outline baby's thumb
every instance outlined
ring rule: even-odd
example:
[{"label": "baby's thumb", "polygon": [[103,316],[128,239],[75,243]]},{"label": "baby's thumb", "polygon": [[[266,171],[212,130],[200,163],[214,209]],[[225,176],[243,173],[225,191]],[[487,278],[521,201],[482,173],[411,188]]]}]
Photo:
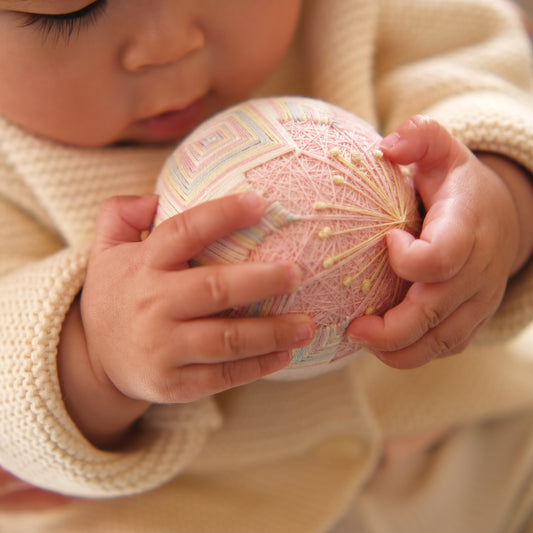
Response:
[{"label": "baby's thumb", "polygon": [[119,244],[130,242],[137,242],[142,239],[142,235],[151,228],[157,207],[158,195],[146,195],[144,196],[116,196],[105,201],[101,208],[97,219],[95,244],[93,248],[101,251]]},{"label": "baby's thumb", "polygon": [[415,115],[404,122],[392,133],[382,140],[380,147],[387,157],[396,163],[406,165],[415,163],[421,171],[436,170],[446,170],[455,164],[460,157],[469,154],[469,150],[443,126],[435,120],[423,115]]}]

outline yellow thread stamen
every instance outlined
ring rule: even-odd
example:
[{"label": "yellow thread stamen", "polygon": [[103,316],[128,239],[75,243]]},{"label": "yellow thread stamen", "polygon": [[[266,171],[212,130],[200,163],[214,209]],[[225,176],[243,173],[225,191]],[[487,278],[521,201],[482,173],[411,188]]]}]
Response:
[{"label": "yellow thread stamen", "polygon": [[362,159],[362,157],[361,153],[357,152],[353,151],[355,152],[351,152],[351,161],[356,164],[360,164]]},{"label": "yellow thread stamen", "polygon": [[394,205],[397,216],[399,220],[405,220],[406,212],[403,196],[400,192],[397,173],[392,170],[389,162],[389,165],[385,166],[384,155],[382,151],[377,151],[380,155],[375,157],[381,170],[387,178],[387,182],[392,188],[391,192],[392,194],[392,198],[395,198],[398,203]]},{"label": "yellow thread stamen", "polygon": [[324,227],[319,234],[326,230],[329,232],[325,237],[338,236],[365,230],[371,230],[379,228],[390,228],[394,229],[399,227],[398,222],[385,222],[378,224],[373,224],[362,226],[356,226],[342,230],[337,231],[333,232],[330,227]]},{"label": "yellow thread stamen", "polygon": [[323,211],[329,209],[350,212],[372,217],[376,217],[376,213],[373,211],[356,207],[340,204],[329,204],[322,201],[318,201],[313,206],[316,211]]},{"label": "yellow thread stamen", "polygon": [[324,268],[331,268],[335,264],[344,259],[356,253],[362,249],[369,247],[379,241],[386,233],[386,231],[381,231],[375,235],[359,243],[351,248],[344,251],[334,256],[325,259],[323,263]]},{"label": "yellow thread stamen", "polygon": [[318,234],[321,239],[326,239],[334,235],[336,235],[335,234],[330,227],[324,227]]},{"label": "yellow thread stamen", "polygon": [[[358,195],[377,207],[378,211],[356,206],[317,201],[314,206],[315,211],[335,210],[383,220],[381,223],[350,227],[342,230],[334,231],[330,226],[324,226],[317,234],[322,239],[368,230],[375,230],[381,228],[379,232],[354,246],[323,260],[323,269],[330,269],[340,262],[377,243],[392,228],[405,228],[408,216],[406,203],[400,193],[401,187],[399,177],[381,150],[375,149],[372,153],[376,163],[372,165],[363,154],[352,150],[349,161],[344,158],[339,147],[331,147],[330,156],[335,159],[351,172],[344,175],[339,174],[332,176],[332,183],[336,186],[348,187]],[[388,262],[386,249],[382,249],[355,274],[344,276],[342,282],[347,288],[373,266],[371,275],[361,280],[360,289],[364,295],[379,293],[385,281]],[[385,179],[386,185],[384,190],[375,172],[381,172]],[[376,310],[371,301],[364,313],[371,314]],[[357,177],[364,186],[356,186],[349,178]],[[395,297],[401,286],[401,282],[396,280],[394,291]]]},{"label": "yellow thread stamen", "polygon": [[[357,166],[346,160],[340,153],[340,149],[335,147],[330,150],[330,155],[350,170],[372,190],[381,201],[377,203],[376,199],[366,196],[368,198],[375,203],[392,217],[396,219],[397,217],[397,210],[395,206],[382,190],[372,181],[368,177],[368,175],[373,176],[373,172],[364,161],[359,154],[354,157],[359,158],[358,163],[363,165],[368,174],[363,173]],[[364,195],[363,190],[355,189],[359,193]],[[355,152],[352,152],[351,157],[353,161]]]},{"label": "yellow thread stamen", "polygon": [[323,261],[323,267],[326,269],[332,268],[335,264],[335,259],[333,258],[328,258]]},{"label": "yellow thread stamen", "polygon": [[322,201],[317,201],[313,206],[315,210],[320,211],[328,209],[328,204]]},{"label": "yellow thread stamen", "polygon": [[360,271],[355,274],[351,276],[346,275],[343,281],[344,286],[348,287],[358,278],[365,272],[379,259],[383,257],[387,253],[386,249],[383,249],[378,253],[367,263],[364,266]]},{"label": "yellow thread stamen", "polygon": [[372,283],[370,279],[365,279],[361,284],[361,292],[366,295],[368,295],[371,289],[372,285]]}]

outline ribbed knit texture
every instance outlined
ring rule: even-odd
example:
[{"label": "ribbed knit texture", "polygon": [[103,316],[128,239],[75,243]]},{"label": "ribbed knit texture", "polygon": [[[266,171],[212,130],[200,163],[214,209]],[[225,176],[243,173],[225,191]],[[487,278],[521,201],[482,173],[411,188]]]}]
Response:
[{"label": "ribbed knit texture", "polygon": [[142,193],[150,190],[165,151],[104,150],[91,152],[60,147],[27,135],[16,128],[3,124],[0,135],[0,149],[7,167],[2,176],[2,187],[5,191],[0,215],[3,250],[0,269],[5,272],[0,281],[0,352],[2,362],[0,424],[2,428],[0,463],[5,468],[44,487],[79,495],[102,495],[143,491],[158,485],[165,479],[171,479],[201,448],[207,431],[218,425],[218,415],[210,400],[189,406],[177,413],[175,425],[181,429],[160,432],[148,431],[127,453],[116,455],[102,452],[91,447],[79,433],[64,410],[57,377],[55,359],[62,321],[73,299],[83,284],[88,248],[99,206],[106,197],[119,193]]},{"label": "ribbed knit texture", "polygon": [[[153,492],[124,499],[79,504],[40,515],[8,518],[0,513],[0,532],[118,532],[319,533],[331,528],[377,469],[385,438],[520,413],[533,408],[532,368],[522,359],[506,354],[501,346],[479,349],[408,372],[393,371],[367,355],[345,369],[317,379],[295,383],[259,382],[192,405],[154,408],[146,415],[138,439],[128,451],[106,453],[93,448],[78,432],[63,407],[55,366],[56,348],[64,315],[82,284],[98,206],[110,195],[149,192],[167,153],[165,149],[132,149],[76,150],[37,139],[0,120],[0,361],[0,464],[27,481],[68,494],[102,497],[125,496],[160,487]],[[518,21],[500,0],[305,0],[301,30],[289,57],[259,94],[285,94],[297,90],[347,108],[387,132],[412,113],[427,112],[440,120],[473,149],[494,151],[510,156],[533,172],[533,124],[529,42],[519,31]],[[533,319],[533,273],[530,265],[511,283],[503,305],[481,336],[494,341],[512,335]],[[389,532],[377,524],[371,532]]]}]

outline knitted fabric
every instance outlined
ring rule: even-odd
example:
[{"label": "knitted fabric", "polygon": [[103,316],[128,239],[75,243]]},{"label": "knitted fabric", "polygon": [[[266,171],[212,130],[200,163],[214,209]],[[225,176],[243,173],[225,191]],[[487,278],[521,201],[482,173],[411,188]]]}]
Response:
[{"label": "knitted fabric", "polygon": [[[196,531],[321,533],[327,531],[366,484],[378,465],[384,438],[444,426],[459,427],[482,420],[508,417],[533,409],[532,367],[499,346],[478,352],[473,348],[462,355],[407,372],[393,371],[367,355],[359,358],[345,369],[309,380],[289,383],[261,381],[191,405],[155,407],[145,416],[137,439],[128,450],[105,452],[96,449],[82,437],[66,413],[57,379],[55,356],[63,316],[82,285],[98,207],[107,196],[151,192],[158,172],[170,150],[132,149],[79,150],[58,146],[30,136],[0,119],[0,363],[0,464],[22,478],[60,492],[97,497],[126,496],[157,487],[169,497],[160,501],[155,493],[94,506],[84,504],[53,513],[53,528],[39,513],[8,519],[0,513],[0,529],[13,533],[18,519],[34,520],[26,531],[113,532],[186,530],[198,523]],[[439,119],[472,148],[493,150],[513,158],[533,172],[533,117],[531,100],[530,45],[513,13],[500,0],[305,0],[301,30],[286,61],[260,93],[264,95],[296,93],[322,98],[358,114],[384,134],[413,112],[425,112]],[[533,271],[529,265],[510,284],[500,311],[481,333],[495,339],[515,334],[533,318]],[[469,503],[472,514],[484,514],[482,493],[495,485],[488,482]],[[87,511],[85,523],[76,522],[83,510]],[[171,487],[162,485],[178,475]],[[422,487],[415,478],[411,490]],[[513,471],[523,471],[518,462]],[[454,474],[464,480],[464,471]]]},{"label": "knitted fabric", "polygon": [[351,320],[364,314],[381,314],[403,298],[409,285],[394,274],[388,262],[384,235],[393,228],[417,232],[419,219],[413,185],[398,167],[385,160],[378,147],[381,138],[370,125],[348,112],[319,100],[293,97],[281,97],[274,99],[255,99],[239,105],[208,120],[179,145],[161,172],[156,189],[160,197],[156,224],[201,202],[252,188],[261,193],[268,204],[266,214],[258,225],[235,233],[209,246],[192,262],[196,265],[245,261],[296,261],[303,273],[303,285],[293,294],[274,297],[225,313],[231,316],[267,316],[290,312],[308,313],[317,327],[314,339],[308,346],[293,350],[292,360],[283,377],[300,377],[300,368],[321,365],[313,374],[329,368],[329,363],[357,353],[358,347],[344,338],[344,331]]}]

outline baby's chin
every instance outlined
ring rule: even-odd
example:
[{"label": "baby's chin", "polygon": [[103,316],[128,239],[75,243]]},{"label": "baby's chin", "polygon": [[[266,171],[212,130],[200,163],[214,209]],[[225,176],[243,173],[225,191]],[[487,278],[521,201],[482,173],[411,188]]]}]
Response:
[{"label": "baby's chin", "polygon": [[174,146],[183,140],[193,128],[182,133],[173,135],[161,136],[154,135],[139,128],[133,126],[118,133],[106,136],[97,136],[94,138],[81,139],[77,142],[65,142],[72,145],[85,148],[114,147],[143,146],[157,147]]},{"label": "baby's chin", "polygon": [[163,139],[148,135],[139,133],[127,133],[105,137],[103,136],[91,138],[76,138],[65,136],[44,135],[34,132],[29,132],[38,136],[43,137],[54,142],[75,148],[85,148],[90,149],[114,147],[137,147],[141,146],[158,147],[173,147],[185,138],[187,134],[167,138]]}]

